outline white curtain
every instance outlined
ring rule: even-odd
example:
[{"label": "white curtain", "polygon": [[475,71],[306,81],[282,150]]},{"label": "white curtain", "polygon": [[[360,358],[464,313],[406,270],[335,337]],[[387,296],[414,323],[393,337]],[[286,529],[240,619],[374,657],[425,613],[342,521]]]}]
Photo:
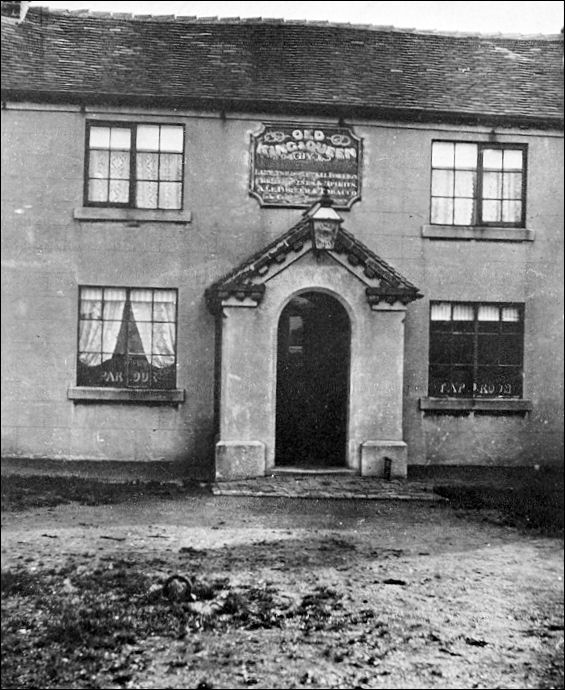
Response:
[{"label": "white curtain", "polygon": [[79,347],[79,358],[80,362],[88,366],[97,366],[102,363],[101,347],[102,320],[84,320],[80,322]]},{"label": "white curtain", "polygon": [[499,307],[486,304],[487,305],[480,305],[478,311],[478,321],[499,321]]},{"label": "white curtain", "polygon": [[102,290],[98,288],[86,288],[81,291],[81,315],[79,337],[79,361],[88,366],[97,366],[112,357],[115,349],[121,325],[125,303],[125,289],[105,289],[104,294],[104,310],[102,314]]},{"label": "white curtain", "polygon": [[126,298],[126,293],[125,289],[113,288],[107,288],[104,292],[103,334],[102,341],[102,361],[107,361],[113,356],[116,346],[119,333],[121,328]]},{"label": "white curtain", "polygon": [[474,310],[472,305],[458,304],[453,304],[453,321],[473,321],[474,317]]},{"label": "white curtain", "polygon": [[168,290],[160,290],[155,292],[154,299],[153,347],[153,358],[152,362],[155,367],[160,368],[173,365],[174,361],[176,330],[176,292]]},{"label": "white curtain", "polygon": [[431,321],[447,321],[451,320],[451,303],[437,303],[431,305]]}]

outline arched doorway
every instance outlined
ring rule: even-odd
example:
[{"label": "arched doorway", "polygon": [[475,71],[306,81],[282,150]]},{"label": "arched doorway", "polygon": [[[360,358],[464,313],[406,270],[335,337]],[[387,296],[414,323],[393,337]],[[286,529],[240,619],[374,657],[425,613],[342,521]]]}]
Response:
[{"label": "arched doorway", "polygon": [[304,292],[293,298],[281,313],[278,326],[275,461],[276,466],[310,467],[315,468],[346,466],[346,456],[351,327],[349,317],[343,306],[333,297],[324,292]]}]

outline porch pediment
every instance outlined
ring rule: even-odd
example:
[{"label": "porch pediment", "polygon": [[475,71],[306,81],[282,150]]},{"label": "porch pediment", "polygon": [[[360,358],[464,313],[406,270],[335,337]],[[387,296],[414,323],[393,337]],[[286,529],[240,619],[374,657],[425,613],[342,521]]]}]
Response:
[{"label": "porch pediment", "polygon": [[367,301],[371,306],[383,301],[391,305],[398,301],[404,305],[423,296],[418,289],[395,269],[344,228],[339,226],[333,249],[316,249],[314,245],[310,217],[305,213],[300,221],[277,239],[242,263],[229,273],[211,285],[206,291],[207,305],[212,313],[217,313],[226,300],[234,300],[250,303],[255,306],[261,303],[270,279],[283,271],[289,270],[298,259],[311,252],[315,254],[326,253],[364,284]]}]

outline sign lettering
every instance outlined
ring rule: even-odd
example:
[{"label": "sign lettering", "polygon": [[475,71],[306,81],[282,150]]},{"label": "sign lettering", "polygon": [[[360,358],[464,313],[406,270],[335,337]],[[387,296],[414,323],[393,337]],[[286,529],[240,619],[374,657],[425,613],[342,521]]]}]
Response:
[{"label": "sign lettering", "polygon": [[471,395],[478,396],[506,396],[519,395],[520,391],[514,389],[512,383],[497,383],[489,382],[473,383],[472,388],[467,386],[465,383],[449,381],[444,381],[436,384],[439,395],[454,396],[465,396],[466,393],[470,398]]},{"label": "sign lettering", "polygon": [[252,136],[252,166],[250,182],[250,193],[257,198],[262,206],[308,207],[320,198],[326,187],[337,208],[348,208],[361,196],[361,164],[362,142],[349,128],[320,126],[306,127],[295,124],[264,124],[262,131]]}]

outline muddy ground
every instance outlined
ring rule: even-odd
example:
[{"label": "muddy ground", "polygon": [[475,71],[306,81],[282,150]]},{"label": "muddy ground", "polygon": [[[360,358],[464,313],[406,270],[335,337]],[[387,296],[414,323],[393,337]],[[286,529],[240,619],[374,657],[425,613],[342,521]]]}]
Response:
[{"label": "muddy ground", "polygon": [[511,526],[491,511],[456,511],[449,505],[409,502],[217,497],[199,491],[163,496],[131,495],[109,505],[63,504],[2,512],[2,688],[563,688],[563,539]]}]

